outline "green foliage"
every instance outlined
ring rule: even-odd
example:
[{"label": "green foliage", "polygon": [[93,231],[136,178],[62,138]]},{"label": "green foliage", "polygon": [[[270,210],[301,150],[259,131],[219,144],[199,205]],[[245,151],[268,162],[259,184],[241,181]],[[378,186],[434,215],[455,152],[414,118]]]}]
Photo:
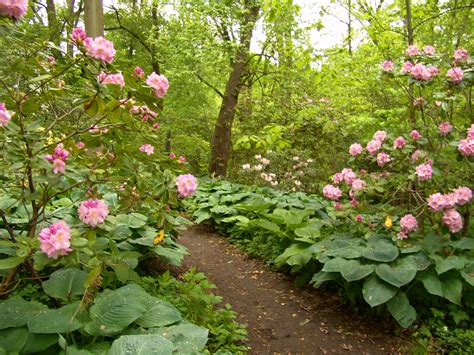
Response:
[{"label": "green foliage", "polygon": [[175,306],[181,313],[185,319],[197,325],[209,329],[209,338],[206,347],[211,353],[224,352],[236,353],[248,350],[242,343],[247,339],[247,334],[245,326],[236,321],[236,314],[231,308],[229,304],[221,306],[222,298],[212,293],[215,286],[209,282],[203,273],[198,273],[194,268],[183,275],[183,279],[179,280],[173,277],[167,272],[158,277],[146,277],[142,278],[141,285],[151,294],[166,300]]}]

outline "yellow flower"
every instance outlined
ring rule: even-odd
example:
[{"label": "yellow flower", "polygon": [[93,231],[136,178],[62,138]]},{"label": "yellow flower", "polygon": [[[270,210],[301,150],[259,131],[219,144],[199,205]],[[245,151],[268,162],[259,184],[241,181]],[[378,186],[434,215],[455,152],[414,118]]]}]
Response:
[{"label": "yellow flower", "polygon": [[35,130],[38,132],[44,132],[45,130],[45,128],[43,127],[39,127]]},{"label": "yellow flower", "polygon": [[50,145],[54,143],[55,141],[54,136],[53,138],[53,133],[50,131],[48,131],[47,144]]},{"label": "yellow flower", "polygon": [[392,219],[390,215],[387,215],[385,222],[385,227],[388,229],[392,228],[393,224],[393,223]]},{"label": "yellow flower", "polygon": [[162,242],[164,239],[164,230],[161,230],[155,237],[153,240],[153,243],[155,246]]}]

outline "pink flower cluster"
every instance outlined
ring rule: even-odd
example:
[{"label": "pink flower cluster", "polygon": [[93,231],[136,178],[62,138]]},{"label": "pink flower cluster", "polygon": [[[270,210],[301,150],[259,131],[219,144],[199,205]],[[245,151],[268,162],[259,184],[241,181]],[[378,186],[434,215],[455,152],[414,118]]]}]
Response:
[{"label": "pink flower cluster", "polygon": [[151,121],[153,121],[158,115],[159,114],[149,109],[146,105],[140,106],[134,105],[130,110],[131,115],[132,114],[137,114],[141,117],[144,122]]},{"label": "pink flower cluster", "polygon": [[265,181],[270,183],[272,186],[276,186],[278,185],[278,181],[276,179],[276,174],[272,173],[266,174],[268,173],[261,173],[260,177]]},{"label": "pink flower cluster", "polygon": [[182,174],[184,175],[179,175],[176,180],[176,184],[178,192],[181,197],[185,197],[189,196],[193,194],[197,187],[197,180],[193,175],[189,174]]},{"label": "pink flower cluster", "polygon": [[11,114],[10,113],[6,108],[4,103],[0,103],[0,126],[2,127],[6,127],[11,118]]},{"label": "pink flower cluster", "polygon": [[442,218],[442,223],[448,228],[451,233],[456,233],[462,230],[463,224],[462,218],[459,212],[454,209],[450,209],[446,211],[445,211]]},{"label": "pink flower cluster", "polygon": [[114,48],[113,43],[100,36],[93,39],[89,38],[90,37],[86,38],[84,42],[87,53],[92,57],[96,59],[102,60],[103,62],[110,63],[113,61],[116,52]]},{"label": "pink flower cluster", "polygon": [[47,228],[42,229],[39,234],[40,247],[43,252],[50,258],[57,259],[58,256],[62,256],[66,255],[71,251],[70,244],[71,232],[69,227],[64,221],[60,221],[52,224]]},{"label": "pink flower cluster", "polygon": [[143,144],[139,149],[140,151],[146,153],[148,156],[154,154],[154,147],[150,144]]},{"label": "pink flower cluster", "polygon": [[461,139],[458,146],[458,151],[459,151],[461,155],[468,157],[474,156],[474,124],[472,124],[470,128],[467,131],[467,136],[465,139]]},{"label": "pink flower cluster", "polygon": [[342,191],[337,187],[334,186],[330,184],[329,184],[325,186],[324,185],[323,192],[324,196],[329,199],[335,200],[339,200],[340,199],[342,195]]},{"label": "pink flower cluster", "polygon": [[382,167],[386,164],[392,160],[392,159],[389,155],[384,152],[380,152],[377,156],[377,162],[378,166]]},{"label": "pink flower cluster", "polygon": [[415,45],[409,45],[407,49],[406,50],[406,55],[411,57],[414,56],[420,55],[420,49]]},{"label": "pink flower cluster", "polygon": [[136,77],[141,78],[143,78],[145,74],[145,73],[141,67],[137,66],[136,68],[135,66],[133,73]]},{"label": "pink flower cluster", "polygon": [[46,154],[45,159],[53,163],[53,173],[56,174],[63,174],[65,173],[66,165],[66,161],[69,156],[69,151],[67,151],[64,147],[63,143],[59,143],[55,148],[52,155],[47,155]]},{"label": "pink flower cluster", "polygon": [[394,149],[399,149],[403,148],[406,144],[406,143],[405,139],[401,136],[396,138],[393,145]]},{"label": "pink flower cluster", "polygon": [[398,239],[405,239],[407,238],[409,233],[416,231],[418,227],[416,218],[412,215],[411,214],[407,214],[400,219],[400,224],[401,230],[397,235]]},{"label": "pink flower cluster", "polygon": [[425,181],[431,179],[433,171],[431,165],[428,163],[424,163],[426,164],[421,164],[416,167],[416,175],[418,176],[418,180],[423,181]]},{"label": "pink flower cluster", "polygon": [[433,66],[429,67],[427,67],[422,63],[418,63],[413,66],[412,66],[410,70],[411,76],[415,79],[419,80],[428,81],[430,80],[439,73],[439,69],[438,68]]},{"label": "pink flower cluster", "polygon": [[464,205],[470,202],[472,198],[472,190],[468,187],[459,187],[452,192],[444,195],[440,193],[436,193],[429,196],[427,200],[427,203],[431,211],[437,212],[447,208],[452,208],[456,205]]},{"label": "pink flower cluster", "polygon": [[394,63],[392,61],[388,60],[385,60],[381,65],[382,70],[386,72],[390,72],[393,71],[394,67]]},{"label": "pink flower cluster", "polygon": [[461,68],[457,67],[455,67],[448,70],[446,76],[449,78],[448,81],[454,84],[457,84],[461,82],[464,76],[464,72]]},{"label": "pink flower cluster", "polygon": [[0,0],[0,15],[12,17],[17,19],[25,15],[27,11],[28,5],[28,0]]},{"label": "pink flower cluster", "polygon": [[119,85],[122,89],[125,85],[124,78],[122,74],[123,73],[116,73],[114,74],[110,73],[106,73],[102,71],[101,71],[97,78],[98,82],[104,85],[110,84],[114,84]]},{"label": "pink flower cluster", "polygon": [[416,130],[412,130],[410,133],[410,137],[414,140],[416,141],[420,139],[421,138],[421,134]]},{"label": "pink flower cluster", "polygon": [[160,98],[164,97],[169,87],[169,83],[167,79],[164,75],[159,75],[154,72],[152,72],[147,78],[145,82],[146,82],[146,84],[153,88],[155,92],[155,95]]},{"label": "pink flower cluster", "polygon": [[361,145],[362,144],[357,143],[353,143],[349,148],[349,154],[353,156],[360,155],[363,149]]},{"label": "pink flower cluster", "polygon": [[87,38],[86,32],[81,28],[74,28],[71,33],[71,41],[77,44],[83,43]]},{"label": "pink flower cluster", "polygon": [[442,136],[446,136],[448,134],[452,131],[453,127],[450,123],[445,121],[446,122],[441,122],[438,127],[439,129],[439,131]]},{"label": "pink flower cluster", "polygon": [[457,63],[469,60],[470,56],[469,57],[469,53],[466,49],[462,48],[459,48],[455,50],[453,56],[455,62]]},{"label": "pink flower cluster", "polygon": [[88,199],[90,200],[83,201],[80,205],[78,210],[79,217],[82,222],[89,225],[94,228],[99,224],[104,222],[109,213],[108,206],[102,200],[96,199]]}]

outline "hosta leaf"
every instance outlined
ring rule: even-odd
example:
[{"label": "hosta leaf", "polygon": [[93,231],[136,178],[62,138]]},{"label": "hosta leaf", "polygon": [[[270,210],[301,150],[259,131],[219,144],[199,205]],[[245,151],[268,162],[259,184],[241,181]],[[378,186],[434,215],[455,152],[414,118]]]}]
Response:
[{"label": "hosta leaf", "polygon": [[430,260],[426,255],[425,253],[421,252],[418,253],[409,255],[404,258],[410,260],[414,264],[418,271],[422,271],[426,269],[431,265],[431,261]]},{"label": "hosta leaf", "polygon": [[28,331],[25,326],[18,328],[12,328],[4,329],[0,330],[0,353],[4,353],[1,350],[6,351],[6,354],[15,354],[20,353],[27,341],[28,337]]},{"label": "hosta leaf", "polygon": [[147,310],[145,299],[150,296],[140,287],[134,284],[130,284],[113,291],[106,290],[96,299],[96,303],[90,308],[90,316],[92,321],[85,326],[86,332],[92,335],[107,335],[116,333],[122,331],[137,319],[145,314]]},{"label": "hosta leaf", "polygon": [[399,292],[398,294],[389,301],[388,300],[387,307],[392,315],[403,328],[407,328],[416,320],[417,314],[415,309],[411,306],[407,297],[404,292]]},{"label": "hosta leaf", "polygon": [[145,305],[148,311],[134,322],[144,328],[159,327],[164,326],[179,322],[181,318],[180,312],[171,304],[151,296],[145,299]]},{"label": "hosta leaf", "polygon": [[274,233],[276,234],[280,234],[280,228],[277,224],[265,219],[257,219],[252,222],[256,225],[256,226]]},{"label": "hosta leaf", "polygon": [[205,328],[197,326],[193,324],[181,324],[177,325],[164,328],[154,329],[152,333],[161,335],[173,342],[174,348],[174,352],[180,354],[189,354],[200,353],[206,344],[208,339],[208,330]]},{"label": "hosta leaf", "polygon": [[41,284],[46,294],[52,297],[64,300],[68,300],[72,297],[82,295],[85,291],[85,287],[84,285],[88,275],[88,273],[82,270],[76,269],[61,269],[52,273],[49,279]]},{"label": "hosta leaf", "polygon": [[407,284],[413,280],[417,273],[417,269],[414,263],[410,259],[402,258],[390,264],[379,264],[376,268],[376,274],[383,280],[397,287],[400,287]]},{"label": "hosta leaf", "polygon": [[46,334],[63,333],[67,333],[81,328],[88,319],[80,308],[80,302],[74,302],[76,303],[69,304],[59,309],[52,309],[41,312],[28,321],[28,328],[31,333]]},{"label": "hosta leaf", "polygon": [[284,252],[275,259],[275,264],[281,266],[287,262],[290,257],[296,256],[300,254],[309,254],[310,258],[312,254],[308,252],[308,248],[307,244],[299,243],[293,243],[295,244],[291,244],[288,248],[286,248]]},{"label": "hosta leaf", "polygon": [[372,264],[362,265],[359,260],[347,260],[341,271],[341,275],[343,276],[346,281],[350,282],[362,279],[366,277],[371,274],[375,269],[375,265]]},{"label": "hosta leaf", "polygon": [[137,213],[132,213],[130,214],[120,214],[116,216],[116,224],[119,225],[124,225],[129,227],[133,229],[137,229],[142,227],[146,225],[147,221],[147,217],[141,214]]},{"label": "hosta leaf", "polygon": [[122,336],[113,342],[108,355],[165,355],[172,354],[174,347],[173,343],[169,340],[160,335],[154,334],[147,335],[126,335]]},{"label": "hosta leaf", "polygon": [[443,291],[443,296],[451,302],[455,304],[460,305],[461,303],[462,289],[462,282],[456,273],[449,273],[439,276],[442,283]]},{"label": "hosta leaf", "polygon": [[461,272],[462,277],[471,285],[474,286],[474,263],[470,263],[466,265],[466,266]]},{"label": "hosta leaf", "polygon": [[334,257],[340,257],[348,259],[352,259],[359,258],[362,256],[360,247],[356,247],[349,246],[345,247],[332,250],[329,250],[326,254],[326,255]]},{"label": "hosta leaf", "polygon": [[438,274],[439,275],[448,271],[452,269],[456,269],[460,270],[464,268],[465,263],[465,259],[459,257],[459,256],[452,255],[445,258],[437,258],[436,260],[436,264],[435,268]]},{"label": "hosta leaf", "polygon": [[443,286],[441,283],[441,281],[436,273],[432,270],[421,272],[416,278],[422,282],[426,290],[427,291],[433,295],[443,297]]},{"label": "hosta leaf", "polygon": [[56,334],[37,334],[29,333],[27,341],[21,353],[30,354],[38,353],[46,349],[57,342],[60,337]]},{"label": "hosta leaf", "polygon": [[389,262],[394,260],[398,257],[399,253],[398,248],[390,242],[386,241],[379,240],[373,242],[367,243],[367,247],[362,250],[362,256],[368,259],[383,262]]},{"label": "hosta leaf", "polygon": [[399,289],[395,287],[378,278],[376,275],[373,275],[365,281],[363,285],[362,292],[364,300],[372,307],[374,307],[382,304],[393,298]]},{"label": "hosta leaf", "polygon": [[474,238],[470,237],[463,237],[463,238],[459,240],[452,243],[452,244],[456,249],[467,250],[474,250]]},{"label": "hosta leaf", "polygon": [[294,232],[298,238],[294,238],[297,240],[312,243],[316,241],[316,239],[320,238],[320,228],[317,226],[309,226],[307,227],[303,227],[295,229]]},{"label": "hosta leaf", "polygon": [[329,272],[321,271],[315,274],[314,274],[310,282],[310,283],[314,285],[314,287],[319,288],[324,282],[328,281],[332,281],[337,279],[341,276],[339,272]]},{"label": "hosta leaf", "polygon": [[48,310],[46,306],[42,304],[32,302],[28,302],[24,300],[19,296],[14,296],[0,303],[0,329],[19,327],[26,325],[29,319],[38,313],[44,310]]},{"label": "hosta leaf", "polygon": [[323,266],[322,271],[329,272],[341,272],[343,268],[346,264],[347,260],[343,258],[333,258],[324,264],[324,268]]}]

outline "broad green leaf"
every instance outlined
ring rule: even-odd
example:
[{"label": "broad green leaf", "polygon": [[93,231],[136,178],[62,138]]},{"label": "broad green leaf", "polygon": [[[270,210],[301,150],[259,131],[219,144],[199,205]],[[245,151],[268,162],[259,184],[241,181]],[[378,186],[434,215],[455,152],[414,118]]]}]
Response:
[{"label": "broad green leaf", "polygon": [[331,281],[339,279],[341,273],[337,272],[329,272],[321,271],[315,274],[314,274],[310,282],[310,283],[314,285],[314,287],[319,288],[323,283],[327,281]]},{"label": "broad green leaf", "polygon": [[461,305],[462,287],[462,282],[457,273],[451,272],[446,274],[440,275],[440,279],[442,283],[443,292],[443,296],[454,304]]},{"label": "broad green leaf", "polygon": [[464,268],[465,263],[465,259],[459,257],[459,256],[452,255],[445,258],[437,258],[436,260],[436,264],[435,268],[438,274],[439,275],[452,269],[456,269],[460,270]]},{"label": "broad green leaf", "polygon": [[26,256],[21,256],[23,257],[18,256],[14,256],[12,257],[11,257],[3,259],[0,260],[0,270],[6,270],[11,269],[21,264],[26,258]]},{"label": "broad green leaf", "polygon": [[147,328],[166,326],[181,321],[181,317],[180,313],[174,306],[167,302],[161,300],[157,298],[151,296],[145,299],[145,305],[148,311],[134,322],[142,327]]},{"label": "broad green leaf", "polygon": [[439,278],[433,270],[427,270],[417,275],[417,279],[421,280],[426,290],[431,294],[443,297],[443,289],[442,284]]},{"label": "broad green leaf", "polygon": [[349,259],[352,259],[359,258],[362,256],[361,252],[362,248],[358,247],[347,246],[342,248],[332,249],[328,250],[326,253],[327,256],[338,257]]},{"label": "broad green leaf", "polygon": [[172,354],[174,347],[173,343],[161,335],[153,334],[147,335],[126,335],[122,336],[113,342],[108,355],[165,355]]},{"label": "broad green leaf", "polygon": [[362,265],[359,260],[346,260],[346,262],[343,266],[341,270],[341,274],[346,281],[350,282],[359,280],[364,278],[373,273],[375,269],[375,265],[371,264]]},{"label": "broad green leaf", "polygon": [[376,275],[373,275],[365,281],[362,288],[362,292],[364,300],[372,307],[374,307],[382,304],[394,297],[397,292],[398,288],[395,287],[378,278]]},{"label": "broad green leaf", "polygon": [[316,226],[310,226],[306,227],[303,227],[295,229],[294,232],[298,237],[299,238],[294,238],[297,240],[312,243],[316,241],[321,236],[320,233],[320,228]]},{"label": "broad green leaf", "polygon": [[399,292],[398,294],[389,301],[388,300],[387,307],[392,315],[403,328],[407,328],[416,320],[417,314],[415,309],[411,306],[407,297],[404,292]]},{"label": "broad green leaf", "polygon": [[47,310],[46,306],[40,303],[28,302],[19,296],[14,296],[0,303],[0,329],[19,327],[26,325],[29,319],[31,319],[33,316],[42,311]]},{"label": "broad green leaf", "polygon": [[199,224],[208,219],[211,218],[211,214],[207,211],[199,211],[199,210],[192,214],[195,218],[196,216],[195,223]]},{"label": "broad green leaf", "polygon": [[79,301],[57,309],[52,309],[40,312],[28,321],[28,328],[31,333],[46,334],[63,333],[67,333],[81,328],[87,319],[84,314],[83,310],[80,309],[81,305]]},{"label": "broad green leaf", "polygon": [[311,253],[309,253],[307,244],[299,243],[293,243],[287,248],[286,248],[284,252],[275,259],[275,264],[281,266],[287,262],[289,258],[302,254],[309,254],[309,257],[311,257]]},{"label": "broad green leaf", "polygon": [[124,225],[130,227],[128,228],[136,229],[140,228],[146,225],[147,221],[147,217],[141,214],[137,213],[131,213],[129,214],[120,214],[116,216],[116,224],[119,225]]},{"label": "broad green leaf", "polygon": [[46,294],[52,297],[64,300],[68,300],[75,296],[82,295],[85,291],[85,287],[84,285],[88,275],[88,273],[82,270],[70,268],[72,269],[61,269],[53,272],[48,280],[42,283],[42,286]]},{"label": "broad green leaf", "polygon": [[200,353],[206,344],[208,339],[208,329],[191,324],[179,324],[177,325],[163,328],[153,329],[153,334],[159,334],[173,342],[174,348],[174,352],[178,354],[195,354]]},{"label": "broad green leaf", "polygon": [[375,241],[367,244],[366,248],[362,250],[362,256],[368,259],[378,261],[385,262],[389,262],[394,260],[398,257],[399,253],[398,248],[390,242],[380,241]]},{"label": "broad green leaf", "polygon": [[276,234],[280,234],[280,228],[277,224],[265,219],[257,219],[252,222],[255,224],[255,225],[263,229],[267,230]]},{"label": "broad green leaf", "polygon": [[401,258],[390,264],[384,264],[382,263],[377,266],[375,271],[377,275],[383,280],[397,287],[400,287],[407,284],[413,280],[417,273],[417,269],[415,264],[409,259],[405,258]]},{"label": "broad green leaf", "polygon": [[128,238],[132,236],[133,232],[127,225],[118,225],[112,230],[110,235],[112,239],[117,240],[123,240]]},{"label": "broad green leaf", "polygon": [[13,354],[20,353],[27,341],[28,337],[28,331],[25,326],[18,328],[12,328],[4,329],[0,330],[0,353],[2,349],[8,354]]},{"label": "broad green leaf", "polygon": [[461,270],[461,274],[464,279],[471,285],[474,286],[474,263],[470,262],[472,263],[467,264],[463,270]]},{"label": "broad green leaf", "polygon": [[411,260],[414,264],[418,271],[422,271],[427,269],[431,264],[431,262],[424,252],[420,252],[415,254],[411,254],[405,257],[405,259],[407,259]]},{"label": "broad green leaf", "polygon": [[[241,222],[239,223],[244,225],[248,224],[250,220],[247,217],[239,215],[240,216],[235,216],[229,217],[222,219],[222,222],[229,223]],[[198,223],[197,221],[196,223]]]},{"label": "broad green leaf", "polygon": [[346,265],[347,261],[346,259],[337,257],[337,258],[330,259],[329,261],[325,263],[322,269],[322,271],[329,272],[341,272],[345,265]]},{"label": "broad green leaf", "polygon": [[470,237],[463,237],[463,238],[459,240],[452,243],[452,244],[456,249],[465,250],[474,250],[474,238]]},{"label": "broad green leaf", "polygon": [[160,245],[159,245],[152,249],[156,254],[163,258],[166,262],[173,265],[180,266],[183,259],[185,255],[189,254],[188,253],[186,248],[182,246],[176,247],[172,247]]},{"label": "broad green leaf", "polygon": [[57,334],[37,334],[29,333],[27,341],[23,349],[22,348],[22,353],[29,354],[33,354],[41,352],[49,347],[54,344],[57,343],[59,338]]}]

